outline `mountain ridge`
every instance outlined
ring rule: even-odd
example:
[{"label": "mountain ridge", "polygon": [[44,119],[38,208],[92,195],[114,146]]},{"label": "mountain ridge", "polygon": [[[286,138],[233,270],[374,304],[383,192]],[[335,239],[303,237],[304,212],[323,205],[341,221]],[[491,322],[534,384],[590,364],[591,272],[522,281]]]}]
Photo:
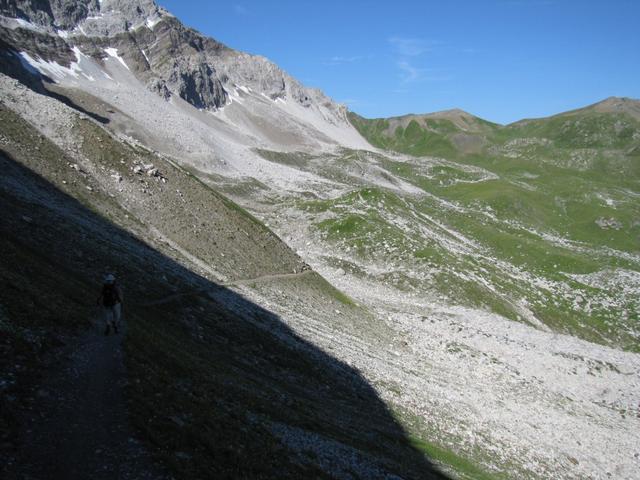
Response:
[{"label": "mountain ridge", "polygon": [[[199,109],[219,110],[230,104],[237,88],[248,88],[273,101],[280,100],[290,101],[308,111],[308,115],[298,115],[303,120],[310,115],[330,125],[346,125],[346,107],[333,101],[317,88],[307,88],[266,58],[234,50],[186,26],[152,0],[137,1],[127,0],[88,0],[80,2],[71,2],[66,10],[56,3],[40,2],[18,2],[16,6],[8,3],[1,6],[0,39],[17,53],[26,48],[31,58],[57,62],[68,68],[74,61],[74,48],[82,49],[83,53],[101,61],[109,57],[104,49],[115,48],[150,90],[167,99],[172,95],[178,96]],[[44,39],[28,42],[23,37],[45,35]],[[170,61],[166,55],[181,53]],[[49,49],[37,48],[44,43],[49,43]],[[20,31],[21,35],[14,35],[11,31]],[[355,140],[365,146],[364,139]],[[75,63],[80,62],[76,53]]]},{"label": "mountain ridge", "polygon": [[626,97],[609,97],[594,104],[545,117],[524,119],[505,125],[495,124],[457,109],[428,114],[374,119],[366,119],[350,112],[350,120],[373,145],[415,155],[431,155],[449,158],[463,158],[472,155],[494,155],[501,150],[509,155],[520,155],[515,152],[505,152],[515,148],[532,150],[534,144],[540,148],[546,145],[544,156],[551,155],[548,147],[567,148],[609,147],[620,151],[623,156],[633,155],[640,146],[640,100]]},{"label": "mountain ridge", "polygon": [[432,118],[442,118],[449,119],[453,117],[472,119],[503,127],[534,120],[540,120],[592,110],[608,113],[614,111],[622,111],[632,113],[636,118],[640,118],[640,99],[629,97],[611,96],[601,100],[585,106],[540,117],[527,117],[508,123],[502,124],[488,120],[457,107],[432,112],[422,113],[410,113],[385,117],[365,117],[354,111],[350,112],[366,120],[372,121],[381,120],[396,120]]}]

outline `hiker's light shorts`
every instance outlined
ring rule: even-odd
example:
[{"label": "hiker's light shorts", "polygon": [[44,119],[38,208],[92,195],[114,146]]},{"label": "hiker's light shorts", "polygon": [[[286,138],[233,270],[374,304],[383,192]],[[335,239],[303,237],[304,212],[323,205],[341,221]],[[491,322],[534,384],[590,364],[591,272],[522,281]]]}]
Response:
[{"label": "hiker's light shorts", "polygon": [[118,303],[111,307],[103,307],[103,316],[104,320],[107,325],[112,324],[116,324],[116,325],[120,323],[121,313],[121,305],[122,304]]}]

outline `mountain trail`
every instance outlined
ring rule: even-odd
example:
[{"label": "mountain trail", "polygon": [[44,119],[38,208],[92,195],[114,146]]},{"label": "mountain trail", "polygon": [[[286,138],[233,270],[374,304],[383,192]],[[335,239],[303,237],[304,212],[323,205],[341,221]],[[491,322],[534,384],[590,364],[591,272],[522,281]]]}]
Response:
[{"label": "mountain trail", "polygon": [[37,388],[37,398],[28,415],[21,419],[25,425],[20,443],[22,447],[7,479],[23,480],[50,479],[116,479],[167,480],[171,478],[152,460],[151,456],[136,438],[128,419],[128,410],[124,390],[127,383],[127,376],[123,355],[123,334],[104,336],[101,322],[96,322],[95,326],[80,336],[58,368],[51,372]]},{"label": "mountain trail", "polygon": [[256,282],[261,282],[273,280],[295,278],[304,276],[312,272],[312,270],[307,270],[297,273],[281,274],[277,274],[265,275],[253,278],[245,279],[241,279],[225,283],[221,286],[234,286],[246,284]]},{"label": "mountain trail", "polygon": [[[310,269],[299,273],[281,274],[275,274],[265,275],[257,277],[245,279],[241,279],[230,282],[226,282],[219,284],[219,287],[232,287],[257,282],[264,282],[272,280],[297,278],[302,277],[312,272]],[[146,307],[165,304],[180,298],[194,295],[198,295],[207,291],[207,287],[198,289],[180,292],[154,300],[147,302],[141,303],[141,306]]]}]

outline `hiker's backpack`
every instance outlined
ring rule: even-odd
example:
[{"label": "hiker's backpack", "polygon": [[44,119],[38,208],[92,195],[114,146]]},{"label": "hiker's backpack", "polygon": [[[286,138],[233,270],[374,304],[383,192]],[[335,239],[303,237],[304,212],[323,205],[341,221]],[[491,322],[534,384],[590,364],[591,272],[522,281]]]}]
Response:
[{"label": "hiker's backpack", "polygon": [[103,303],[104,307],[112,307],[116,305],[116,304],[120,302],[120,298],[116,287],[112,284],[105,284],[102,291]]}]

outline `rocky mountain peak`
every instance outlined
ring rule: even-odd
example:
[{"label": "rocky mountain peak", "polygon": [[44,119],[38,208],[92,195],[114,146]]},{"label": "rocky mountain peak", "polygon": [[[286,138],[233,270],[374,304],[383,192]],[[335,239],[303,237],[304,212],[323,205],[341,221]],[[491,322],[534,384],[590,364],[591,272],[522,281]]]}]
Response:
[{"label": "rocky mountain peak", "polygon": [[0,2],[0,15],[10,19],[16,19],[19,26],[26,26],[39,27],[52,33],[58,31],[72,32],[76,31],[86,36],[110,36],[127,31],[138,26],[158,21],[162,15],[167,15],[166,11],[158,7],[154,0],[16,0]]},{"label": "rocky mountain peak", "polygon": [[153,0],[102,0],[98,2],[91,0],[93,2],[98,3],[98,10],[83,19],[82,28],[87,35],[92,36],[109,36],[131,30],[143,25],[154,25],[166,12],[158,7]]},{"label": "rocky mountain peak", "polygon": [[20,70],[20,63],[15,60],[24,53],[36,62],[55,63],[67,68],[78,62],[81,54],[101,63],[111,57],[117,58],[149,89],[165,100],[178,96],[198,109],[215,111],[231,103],[233,95],[254,95],[262,101],[271,99],[273,108],[286,110],[286,115],[293,115],[304,122],[330,127],[343,126],[354,131],[346,118],[346,108],[334,102],[319,90],[305,87],[273,63],[264,57],[236,51],[186,26],[151,0],[0,0],[0,45],[16,54],[5,59],[5,64],[14,58],[11,68],[0,66],[0,71]]},{"label": "rocky mountain peak", "polygon": [[640,119],[640,101],[638,100],[627,97],[609,97],[604,100],[593,105],[594,110],[604,113],[626,113],[637,119]]}]

